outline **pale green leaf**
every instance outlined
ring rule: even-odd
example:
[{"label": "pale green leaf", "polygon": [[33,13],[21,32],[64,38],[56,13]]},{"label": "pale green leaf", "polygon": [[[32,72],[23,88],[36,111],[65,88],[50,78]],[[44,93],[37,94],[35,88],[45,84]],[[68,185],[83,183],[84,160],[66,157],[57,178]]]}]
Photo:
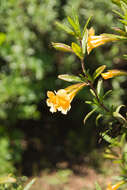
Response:
[{"label": "pale green leaf", "polygon": [[77,56],[81,59],[83,59],[83,56],[81,47],[77,44],[73,42],[72,43],[72,49]]},{"label": "pale green leaf", "polygon": [[97,85],[97,94],[100,96],[102,96],[103,92],[103,80],[101,79],[99,79]]},{"label": "pale green leaf", "polygon": [[98,114],[98,116],[96,118],[96,124],[98,127],[98,122],[101,117],[103,117],[103,115],[102,114]]},{"label": "pale green leaf", "polygon": [[93,110],[88,113],[85,117],[83,121],[84,122],[84,126],[86,122],[91,115],[95,112],[97,108],[94,108]]},{"label": "pale green leaf", "polygon": [[91,94],[96,97],[96,96],[95,92],[91,89],[90,90]]},{"label": "pale green leaf", "polygon": [[117,118],[119,121],[123,123],[127,123],[127,121],[121,114],[117,112],[113,112],[113,116]]},{"label": "pale green leaf", "polygon": [[64,74],[62,75],[58,75],[58,78],[69,82],[85,82],[79,77],[74,75]]},{"label": "pale green leaf", "polygon": [[106,65],[104,65],[99,67],[95,70],[95,71],[93,75],[93,79],[95,80],[104,70],[106,67]]},{"label": "pale green leaf", "polygon": [[25,186],[23,190],[29,190],[36,180],[36,178],[33,179]]},{"label": "pale green leaf", "polygon": [[65,44],[61,43],[55,43],[53,42],[51,43],[53,47],[57,50],[67,52],[73,52],[72,48],[69,46]]},{"label": "pale green leaf", "polygon": [[87,45],[88,35],[88,30],[86,29],[83,36],[82,41],[82,50],[83,54],[85,54]]},{"label": "pale green leaf", "polygon": [[55,23],[56,25],[57,26],[61,29],[65,31],[66,32],[71,35],[75,35],[76,34],[72,31],[74,30],[72,30],[67,26],[65,24],[61,24],[61,23],[56,21]]},{"label": "pale green leaf", "polygon": [[78,24],[71,19],[72,18],[68,16],[68,18],[67,16],[68,21],[73,28],[75,32],[75,34],[79,37],[81,37],[80,27],[79,24]]},{"label": "pale green leaf", "polygon": [[125,107],[125,105],[122,105],[118,106],[115,112],[119,113],[120,109],[123,107]]},{"label": "pale green leaf", "polygon": [[93,16],[90,16],[87,21],[85,25],[84,24],[83,35],[83,37],[87,29],[87,27],[92,17]]}]

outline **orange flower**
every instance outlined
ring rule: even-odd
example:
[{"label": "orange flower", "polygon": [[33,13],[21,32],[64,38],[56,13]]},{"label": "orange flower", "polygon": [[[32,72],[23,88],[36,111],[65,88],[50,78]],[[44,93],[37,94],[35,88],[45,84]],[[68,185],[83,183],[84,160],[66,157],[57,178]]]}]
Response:
[{"label": "orange flower", "polygon": [[104,79],[107,79],[117,76],[127,75],[127,72],[118,70],[116,69],[112,70],[108,70],[108,72],[104,73],[101,74]]},{"label": "orange flower", "polygon": [[111,41],[115,41],[118,40],[118,39],[112,36],[106,34],[102,34],[97,36],[95,34],[95,30],[92,28],[90,28],[88,32],[88,38],[87,45],[87,49],[88,55],[92,50],[92,49],[104,44]]},{"label": "orange flower", "polygon": [[125,183],[125,181],[121,181],[116,184],[114,185],[109,184],[107,188],[105,189],[108,190],[117,190],[121,185]]},{"label": "orange flower", "polygon": [[74,97],[80,89],[87,85],[86,83],[77,83],[79,84],[75,84],[68,87],[64,89],[61,89],[56,92],[48,91],[47,94],[48,98],[46,102],[47,102],[47,104],[50,108],[50,110],[52,113],[57,111],[61,111],[61,113],[66,114],[70,110],[71,106],[70,104]]}]

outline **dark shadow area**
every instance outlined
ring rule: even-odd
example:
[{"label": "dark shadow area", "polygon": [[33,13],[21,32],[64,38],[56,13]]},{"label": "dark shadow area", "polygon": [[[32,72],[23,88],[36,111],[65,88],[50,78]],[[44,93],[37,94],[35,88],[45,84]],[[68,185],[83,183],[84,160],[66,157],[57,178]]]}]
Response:
[{"label": "dark shadow area", "polygon": [[57,113],[53,114],[49,112],[49,110],[44,100],[39,106],[39,110],[41,111],[41,118],[39,121],[31,120],[22,121],[18,123],[18,126],[23,133],[25,134],[23,142],[25,146],[22,157],[22,164],[21,162],[23,176],[24,175],[30,176],[34,174],[38,174],[44,169],[50,169],[50,171],[60,168],[71,168],[75,173],[80,173],[79,167],[81,167],[83,163],[87,165],[89,164],[95,167],[99,167],[99,162],[94,159],[94,155],[90,159],[90,153],[96,148],[100,148],[103,146],[103,142],[99,143],[99,132],[94,123],[92,119],[89,119],[85,127],[83,123],[83,119],[86,113],[90,109],[83,102],[83,100],[79,99],[75,99],[72,104],[72,108],[70,112],[66,115],[62,115],[61,113]]}]

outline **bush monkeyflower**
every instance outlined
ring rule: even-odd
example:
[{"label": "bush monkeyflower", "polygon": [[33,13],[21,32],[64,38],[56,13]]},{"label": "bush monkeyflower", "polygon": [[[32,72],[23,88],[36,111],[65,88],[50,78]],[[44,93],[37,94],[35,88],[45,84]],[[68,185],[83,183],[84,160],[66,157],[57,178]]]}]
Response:
[{"label": "bush monkeyflower", "polygon": [[110,37],[110,35],[102,34],[97,36],[95,35],[95,31],[93,27],[91,27],[88,31],[88,38],[87,45],[87,49],[88,55],[92,50],[92,49],[104,44],[108,42],[114,41],[119,40],[111,35]]},{"label": "bush monkeyflower", "polygon": [[101,75],[104,79],[108,79],[116,76],[120,76],[127,75],[127,72],[115,69],[113,70],[109,70],[105,73],[102,73]]},{"label": "bush monkeyflower", "polygon": [[105,189],[108,190],[117,190],[121,185],[125,183],[125,181],[121,181],[119,182],[114,185],[109,184],[107,188]]},{"label": "bush monkeyflower", "polygon": [[61,111],[62,114],[68,114],[66,113],[70,110],[71,106],[71,102],[79,90],[83,88],[83,87],[89,85],[86,83],[77,83],[79,84],[75,84],[68,87],[64,89],[61,89],[56,92],[48,91],[47,94],[48,98],[46,102],[47,102],[47,104],[50,108],[50,112],[55,113],[53,112],[60,111]]}]

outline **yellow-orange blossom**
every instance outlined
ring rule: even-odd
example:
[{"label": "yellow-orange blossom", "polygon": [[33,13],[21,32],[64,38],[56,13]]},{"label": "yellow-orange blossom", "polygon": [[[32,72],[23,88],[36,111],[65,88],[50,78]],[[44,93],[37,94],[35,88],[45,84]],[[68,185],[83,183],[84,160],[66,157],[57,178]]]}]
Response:
[{"label": "yellow-orange blossom", "polygon": [[106,34],[96,35],[95,36],[95,31],[92,26],[88,31],[88,38],[87,45],[87,49],[88,55],[92,50],[92,49],[104,44],[108,42],[114,41],[118,40],[118,39],[112,36]]},{"label": "yellow-orange blossom", "polygon": [[118,190],[118,189],[121,185],[125,183],[125,181],[121,181],[119,182],[114,185],[109,184],[107,188],[105,189],[108,190]]},{"label": "yellow-orange blossom", "polygon": [[56,92],[48,91],[47,94],[48,98],[46,102],[47,102],[47,104],[50,108],[50,110],[52,113],[57,111],[61,111],[61,113],[66,114],[67,114],[67,111],[69,111],[71,107],[71,101],[72,101],[74,97],[80,89],[87,85],[86,83],[77,83],[79,84],[75,84],[68,87],[64,89],[61,89]]}]

